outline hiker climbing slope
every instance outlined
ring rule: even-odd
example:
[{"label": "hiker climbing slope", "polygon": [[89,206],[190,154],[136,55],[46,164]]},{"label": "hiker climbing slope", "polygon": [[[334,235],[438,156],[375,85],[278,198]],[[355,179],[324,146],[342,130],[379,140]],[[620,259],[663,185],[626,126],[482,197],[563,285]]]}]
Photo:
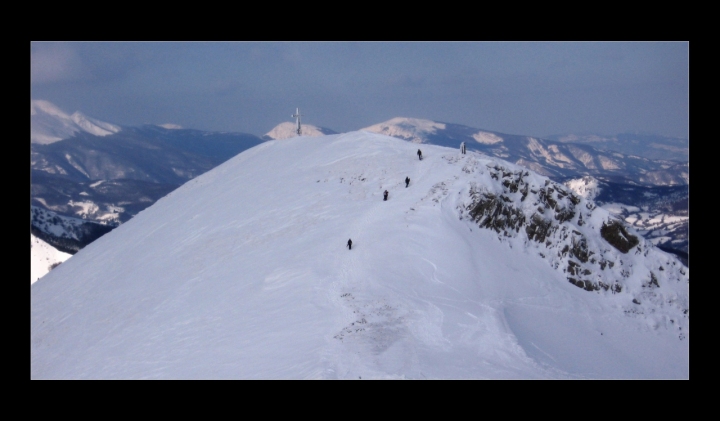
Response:
[{"label": "hiker climbing slope", "polygon": [[389,194],[387,190],[385,190],[384,193],[384,201],[387,201],[388,195]]},{"label": "hiker climbing slope", "polygon": [[410,181],[409,177],[406,177],[405,181],[406,185],[406,189],[408,186]]},{"label": "hiker climbing slope", "polygon": [[422,153],[420,149],[418,149],[417,154],[419,158],[419,160],[422,160]]}]

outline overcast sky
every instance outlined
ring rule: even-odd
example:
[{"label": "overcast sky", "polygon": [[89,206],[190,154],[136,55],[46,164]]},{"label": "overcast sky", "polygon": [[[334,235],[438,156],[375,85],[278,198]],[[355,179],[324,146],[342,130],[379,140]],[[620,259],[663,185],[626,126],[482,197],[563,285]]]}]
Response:
[{"label": "overcast sky", "polygon": [[421,118],[507,133],[540,136],[573,133],[610,134],[640,132],[687,138],[689,115],[689,42],[31,42],[31,99],[48,100],[68,113],[79,111],[91,117],[125,126],[172,123],[201,130],[244,132],[261,136],[283,121],[290,121],[296,107],[300,107],[304,122],[342,132],[356,130],[397,117]]}]

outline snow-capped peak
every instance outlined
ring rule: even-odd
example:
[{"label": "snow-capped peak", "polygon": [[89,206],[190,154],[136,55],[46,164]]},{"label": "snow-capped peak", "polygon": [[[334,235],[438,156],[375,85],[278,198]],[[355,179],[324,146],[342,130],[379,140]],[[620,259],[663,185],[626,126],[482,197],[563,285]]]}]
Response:
[{"label": "snow-capped peak", "polygon": [[88,117],[78,111],[77,111],[71,115],[72,121],[76,123],[80,128],[89,133],[99,136],[104,136],[115,133],[120,132],[120,127],[118,126]]},{"label": "snow-capped peak", "polygon": [[175,130],[182,129],[183,127],[179,125],[171,123],[167,123],[165,124],[161,124],[157,126],[167,129]]},{"label": "snow-capped peak", "polygon": [[423,119],[400,117],[396,117],[388,121],[370,126],[362,130],[408,140],[414,143],[423,143],[427,134],[434,134],[438,129],[443,130],[446,128],[446,124]]},{"label": "snow-capped peak", "polygon": [[[292,138],[297,136],[295,123],[289,122],[282,122],[262,137],[266,139],[277,140]],[[317,126],[306,124],[301,124],[301,136],[314,137],[332,134],[338,134],[334,131],[333,130]]]},{"label": "snow-capped peak", "polygon": [[69,115],[55,105],[48,101],[44,100],[31,100],[31,143],[48,144],[71,137],[78,132],[86,132],[98,136],[104,136],[119,132],[121,127],[86,116],[79,111]]}]

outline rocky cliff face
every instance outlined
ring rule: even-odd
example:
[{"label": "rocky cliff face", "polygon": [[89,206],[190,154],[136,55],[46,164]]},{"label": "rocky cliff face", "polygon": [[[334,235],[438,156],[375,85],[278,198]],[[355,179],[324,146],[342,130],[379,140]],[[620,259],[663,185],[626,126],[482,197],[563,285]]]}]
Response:
[{"label": "rocky cliff face", "polygon": [[566,187],[524,169],[499,162],[489,163],[469,158],[463,171],[479,175],[470,184],[465,199],[458,208],[461,219],[468,219],[481,228],[495,231],[501,240],[506,240],[511,247],[521,241],[529,252],[537,252],[554,267],[565,272],[568,282],[584,290],[604,294],[621,294],[627,299],[619,301],[627,314],[651,312],[658,306],[674,306],[677,319],[687,318],[689,302],[678,291],[689,282],[688,268],[675,257],[660,250],[637,234],[634,229],[602,208],[597,207],[593,201],[577,195]]}]

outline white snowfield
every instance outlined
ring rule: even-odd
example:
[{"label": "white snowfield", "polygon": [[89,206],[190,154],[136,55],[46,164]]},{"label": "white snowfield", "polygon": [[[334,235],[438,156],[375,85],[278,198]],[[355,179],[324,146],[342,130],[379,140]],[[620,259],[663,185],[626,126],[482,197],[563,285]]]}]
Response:
[{"label": "white snowfield", "polygon": [[[629,270],[622,292],[587,291],[570,283],[555,250],[528,239],[524,232],[506,238],[471,221],[466,214],[471,185],[493,191],[503,186],[491,176],[493,166],[526,171],[503,161],[440,146],[422,145],[423,161],[418,160],[416,144],[366,131],[337,135],[295,138],[263,143],[192,180],[88,246],[31,286],[31,379],[684,379],[689,377],[689,322],[674,303],[688,304],[688,271],[673,258],[642,241],[643,253],[622,254],[607,244],[603,255],[618,257],[612,273]],[[632,304],[649,269],[657,274],[659,286],[641,305]],[[580,229],[589,236],[608,211],[598,208]],[[530,172],[528,180],[542,186],[546,178]],[[603,242],[598,233],[590,242]],[[387,188],[388,202],[381,197]]]}]

